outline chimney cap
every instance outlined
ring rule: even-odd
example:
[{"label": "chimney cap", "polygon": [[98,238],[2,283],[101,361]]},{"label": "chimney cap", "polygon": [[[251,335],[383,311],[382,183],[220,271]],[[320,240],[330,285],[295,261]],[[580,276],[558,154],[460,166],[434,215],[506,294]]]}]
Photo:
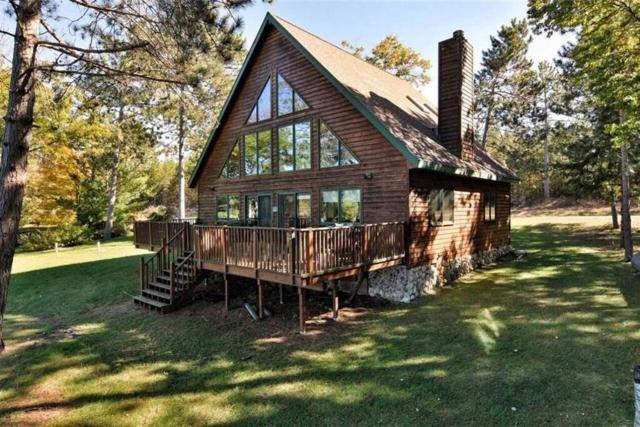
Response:
[{"label": "chimney cap", "polygon": [[464,31],[462,30],[457,30],[453,32],[453,37],[458,38],[463,38],[464,36]]}]

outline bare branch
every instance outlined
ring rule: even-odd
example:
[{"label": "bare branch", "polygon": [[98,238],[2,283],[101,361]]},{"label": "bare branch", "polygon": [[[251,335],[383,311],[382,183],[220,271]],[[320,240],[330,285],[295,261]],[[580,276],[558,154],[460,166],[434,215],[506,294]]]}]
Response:
[{"label": "bare branch", "polygon": [[93,54],[116,53],[128,51],[143,48],[149,46],[148,42],[143,42],[135,44],[128,44],[116,47],[111,48],[97,49],[83,48],[63,43],[56,43],[44,40],[40,40],[37,45],[56,50],[64,49],[62,50],[71,50],[80,52],[85,53]]}]

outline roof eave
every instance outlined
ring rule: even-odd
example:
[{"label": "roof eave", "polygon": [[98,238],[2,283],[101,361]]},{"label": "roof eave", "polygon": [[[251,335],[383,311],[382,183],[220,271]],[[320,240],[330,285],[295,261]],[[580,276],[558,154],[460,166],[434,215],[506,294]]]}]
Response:
[{"label": "roof eave", "polygon": [[486,170],[480,170],[467,167],[456,167],[420,160],[417,167],[419,169],[423,169],[446,174],[488,180],[495,181],[508,182],[519,181],[518,177],[512,177],[505,175],[499,174]]}]

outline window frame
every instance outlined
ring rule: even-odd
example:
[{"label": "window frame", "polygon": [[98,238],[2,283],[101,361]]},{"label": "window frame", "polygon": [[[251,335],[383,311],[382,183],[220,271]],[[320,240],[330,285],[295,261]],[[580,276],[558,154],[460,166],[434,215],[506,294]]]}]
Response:
[{"label": "window frame", "polygon": [[[313,121],[310,117],[306,119],[302,119],[288,124],[284,124],[276,127],[277,143],[278,173],[286,173],[306,171],[312,170],[312,161],[313,131]],[[298,168],[297,148],[296,125],[301,124],[302,123],[307,123],[309,127],[309,151],[308,155],[309,165],[307,168],[301,169]],[[292,144],[293,152],[292,156],[293,160],[293,169],[289,170],[282,170],[281,167],[280,134],[280,128],[292,127]]]},{"label": "window frame", "polygon": [[[253,126],[260,123],[263,123],[274,118],[273,113],[273,85],[271,83],[272,76],[270,72],[266,82],[262,85],[258,95],[251,107],[249,114],[245,121],[245,126]],[[270,102],[269,111],[269,117],[264,119],[260,120],[259,103],[261,97],[268,84],[269,86],[269,98]],[[256,121],[252,122],[248,121],[252,118],[251,117],[255,107],[256,113]]]},{"label": "window frame", "polygon": [[[353,152],[349,147],[337,133],[323,120],[319,118],[317,125],[317,136],[318,158],[318,165],[319,169],[343,168],[348,167],[353,167],[361,165],[361,161]],[[338,143],[338,164],[329,166],[322,166],[322,129],[323,124],[331,134],[337,139]],[[357,163],[354,164],[342,165],[342,148],[343,146],[353,157]]]},{"label": "window frame", "polygon": [[[244,162],[243,153],[243,149],[244,135],[235,141],[230,151],[229,152],[221,170],[217,177],[220,179],[235,179],[239,178],[243,176]],[[232,155],[233,155],[233,151],[237,148],[238,149],[237,170],[237,175],[232,177],[228,176],[228,165]]]},{"label": "window frame", "polygon": [[[282,72],[276,70],[275,75],[275,100],[276,98],[275,107],[275,118],[279,118],[283,117],[304,111],[308,110],[311,108],[309,103],[307,101],[289,82]],[[279,88],[280,86],[278,77],[282,77],[283,80],[288,84],[291,89],[292,95],[291,100],[292,104],[292,111],[284,114],[280,114],[280,107]],[[298,110],[295,107],[295,97],[297,94],[302,100],[306,104],[306,108]]]},{"label": "window frame", "polygon": [[[455,224],[455,189],[447,187],[440,187],[436,188],[432,188],[429,192],[428,209],[428,218],[429,226],[437,227],[446,226],[451,226]],[[432,199],[435,192],[438,192],[437,197],[441,198],[441,214],[439,215],[433,213],[432,204],[433,203]],[[451,211],[451,220],[445,220],[445,200],[447,200],[446,193],[448,193],[451,192],[451,198],[452,202]],[[434,220],[436,216],[442,217],[440,221]]]},{"label": "window frame", "polygon": [[[282,207],[280,201],[281,196],[293,196],[295,203],[295,214],[296,226],[293,228],[304,228],[311,227],[313,210],[312,212],[312,202],[313,198],[311,189],[298,191],[296,190],[285,190],[281,192],[276,193],[277,204],[278,208],[278,225],[280,228],[280,221],[282,213]],[[306,220],[308,221],[308,225],[304,226],[300,226],[299,222],[300,218],[300,202],[299,198],[304,195],[309,197],[309,214]],[[290,226],[283,225],[283,227],[287,228]]]},{"label": "window frame", "polygon": [[[223,193],[225,194],[216,195],[215,200],[215,214],[216,222],[229,223],[239,223],[241,219],[241,211],[240,207],[241,197],[239,193]],[[238,218],[230,218],[230,208],[231,204],[230,201],[233,196],[237,199],[238,209]],[[226,218],[222,219],[218,218],[219,208],[219,199],[223,199],[221,198],[226,198]]]},{"label": "window frame", "polygon": [[[243,134],[242,137],[242,148],[241,152],[242,158],[242,165],[241,169],[243,177],[255,177],[272,175],[274,170],[273,165],[273,127],[263,127]],[[265,132],[269,134],[269,172],[261,172],[260,161],[260,152],[259,148],[260,138],[260,133],[262,133]],[[246,168],[246,161],[247,157],[246,152],[246,137],[249,135],[254,135],[256,143],[256,154],[254,159],[255,163],[256,172],[248,175]]]},{"label": "window frame", "polygon": [[[319,222],[321,226],[343,224],[349,224],[353,225],[364,224],[363,215],[363,192],[361,187],[353,186],[348,187],[335,187],[321,188],[319,194]],[[359,193],[359,221],[355,222],[345,222],[342,213],[342,206],[343,192],[348,191],[352,191],[356,189]],[[326,222],[322,221],[323,192],[336,191],[338,192],[338,222]]]},{"label": "window frame", "polygon": [[[497,191],[493,190],[488,190],[483,192],[483,202],[482,206],[483,210],[483,218],[485,223],[495,223],[497,220]],[[487,204],[489,204],[489,218],[487,218]]]}]

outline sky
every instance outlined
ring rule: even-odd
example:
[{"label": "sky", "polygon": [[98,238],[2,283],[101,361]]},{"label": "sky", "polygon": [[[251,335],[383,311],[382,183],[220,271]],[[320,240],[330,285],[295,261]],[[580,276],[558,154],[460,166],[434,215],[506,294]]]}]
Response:
[{"label": "sky", "polygon": [[[432,103],[437,101],[437,50],[438,42],[451,36],[455,30],[461,29],[474,48],[474,68],[478,71],[482,52],[490,46],[490,35],[495,35],[502,24],[508,23],[512,18],[526,18],[526,0],[296,0],[276,0],[271,4],[255,0],[255,4],[241,11],[245,24],[243,30],[246,40],[246,48],[250,47],[263,19],[268,11],[281,17],[337,45],[344,39],[369,49],[389,34],[396,34],[401,42],[420,52],[423,56],[431,61],[432,67],[429,73],[431,81],[422,91]],[[566,39],[559,34],[549,39],[544,36],[535,36],[529,52],[530,58],[536,62],[553,59]],[[16,23],[4,14],[0,14],[0,28],[12,31]],[[0,37],[0,49],[6,58],[10,56],[11,40],[7,37]],[[69,1],[62,1],[60,12],[73,14]],[[64,20],[54,25],[66,34]]]},{"label": "sky", "polygon": [[[526,18],[526,0],[456,0],[452,1],[434,0],[277,0],[272,4],[259,2],[243,11],[247,48],[251,44],[267,11],[279,16],[337,45],[344,39],[369,49],[389,34],[396,34],[401,42],[420,52],[423,56],[431,61],[432,67],[429,73],[431,81],[422,91],[434,104],[437,100],[437,50],[438,42],[451,36],[455,30],[461,29],[474,48],[474,69],[479,70],[482,51],[490,46],[490,36],[496,34],[501,25],[508,23],[513,18]],[[557,35],[549,39],[544,36],[535,36],[529,52],[530,58],[536,62],[554,59],[565,40],[562,36]]]}]

